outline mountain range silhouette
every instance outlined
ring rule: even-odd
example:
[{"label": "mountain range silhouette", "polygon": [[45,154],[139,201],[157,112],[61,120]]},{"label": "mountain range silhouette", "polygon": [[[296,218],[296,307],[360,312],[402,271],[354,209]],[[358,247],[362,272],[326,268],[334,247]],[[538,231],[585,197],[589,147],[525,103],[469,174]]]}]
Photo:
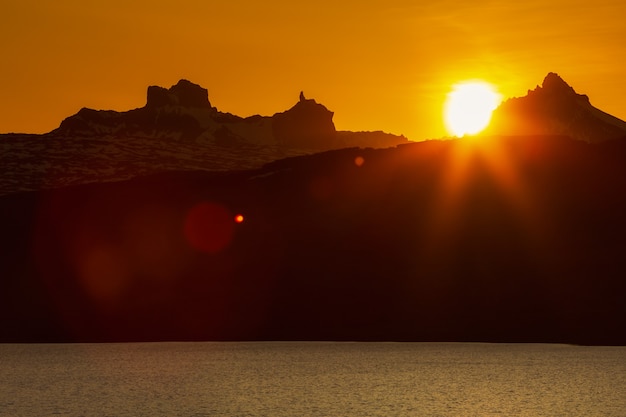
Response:
[{"label": "mountain range silhouette", "polygon": [[163,171],[185,170],[223,171],[256,168],[277,159],[314,152],[355,146],[376,148],[393,146],[408,142],[407,138],[382,132],[361,132],[337,131],[332,120],[334,113],[314,100],[305,98],[303,92],[300,99],[292,108],[271,116],[253,116],[245,118],[219,111],[209,102],[207,89],[185,79],[168,89],[156,86],[148,86],[146,106],[122,112],[84,108],[61,122],[59,127],[45,135],[0,135],[0,164],[5,168],[0,180],[0,194],[97,182],[110,182]]},{"label": "mountain range silhouette", "polygon": [[408,142],[405,137],[377,132],[376,136],[360,137],[336,131],[333,121],[333,113],[313,99],[306,99],[302,92],[298,102],[288,110],[270,117],[257,115],[245,118],[218,111],[209,101],[207,89],[184,79],[168,89],[157,86],[148,86],[146,106],[125,112],[101,111],[83,108],[76,114],[65,119],[51,134],[59,136],[92,136],[111,135],[123,138],[130,136],[150,137],[168,137],[175,140],[200,140],[233,146],[252,144],[318,151],[356,146],[387,147]]},{"label": "mountain range silhouette", "polygon": [[[150,87],[146,107],[121,113],[84,110],[69,118],[52,135],[1,138],[11,144],[22,139],[21,152],[37,152],[47,146],[49,175],[61,175],[53,171],[54,158],[110,152],[111,159],[153,161],[168,169],[142,171],[133,164],[126,179],[78,178],[74,185],[5,192],[0,198],[0,342],[215,340],[394,340],[427,341],[551,342],[590,344],[626,344],[626,256],[626,140],[602,136],[606,126],[620,123],[599,114],[559,78],[549,74],[541,87],[526,97],[506,102],[495,118],[536,116],[537,107],[545,106],[547,113],[537,120],[558,127],[603,127],[576,138],[559,135],[531,135],[513,130],[475,140],[434,140],[379,149],[354,147],[279,158],[257,166],[210,172],[188,155],[206,145],[226,159],[238,154],[231,149],[256,149],[242,133],[247,120],[215,111],[202,89],[184,81],[169,89]],[[277,138],[303,143],[332,141],[332,112],[302,94],[296,106],[284,113],[259,119],[277,148],[284,145]],[[91,168],[95,172],[119,171],[119,163]],[[61,166],[78,167],[74,174],[83,175],[84,160]],[[188,132],[179,117],[197,120]],[[82,153],[67,153],[64,140],[74,149],[82,146]],[[5,169],[3,174],[19,181],[20,176]],[[219,141],[236,141],[236,146],[219,145]],[[557,102],[562,104],[561,111],[550,113]],[[149,149],[159,149],[155,160]]]}]

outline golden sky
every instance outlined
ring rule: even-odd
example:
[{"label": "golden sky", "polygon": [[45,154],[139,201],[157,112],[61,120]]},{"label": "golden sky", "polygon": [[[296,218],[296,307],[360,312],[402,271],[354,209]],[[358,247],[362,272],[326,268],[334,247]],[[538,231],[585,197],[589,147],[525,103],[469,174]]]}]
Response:
[{"label": "golden sky", "polygon": [[62,119],[84,108],[126,110],[143,106],[148,84],[169,87],[183,77],[208,89],[210,102],[220,110],[243,116],[255,114],[271,115],[294,105],[301,90],[334,111],[336,128],[344,130],[383,130],[416,140],[446,136],[442,116],[443,103],[452,83],[477,77],[495,84],[505,97],[521,96],[541,82],[549,71],[557,72],[580,93],[589,94],[593,105],[626,120],[626,3],[622,0],[538,0],[512,1],[320,0],[305,2],[289,0],[118,0],[96,1],[74,0],[2,0],[0,7],[0,132],[42,133],[57,128]]}]

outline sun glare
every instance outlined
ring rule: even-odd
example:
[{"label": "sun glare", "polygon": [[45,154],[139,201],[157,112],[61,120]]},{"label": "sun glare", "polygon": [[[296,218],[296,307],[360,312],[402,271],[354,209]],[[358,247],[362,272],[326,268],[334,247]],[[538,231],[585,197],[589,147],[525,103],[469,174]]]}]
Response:
[{"label": "sun glare", "polygon": [[484,81],[466,81],[455,84],[447,97],[444,108],[444,118],[446,127],[450,134],[460,137],[466,135],[472,135],[478,133],[487,127],[491,119],[491,114],[499,104],[501,100],[501,96],[496,90],[494,86]]}]

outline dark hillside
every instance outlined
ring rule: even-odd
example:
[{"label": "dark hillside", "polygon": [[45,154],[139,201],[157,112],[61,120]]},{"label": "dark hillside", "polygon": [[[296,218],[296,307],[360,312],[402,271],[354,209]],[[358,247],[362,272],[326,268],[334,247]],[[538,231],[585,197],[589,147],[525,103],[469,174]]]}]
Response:
[{"label": "dark hillside", "polygon": [[[626,148],[621,141],[591,145],[561,137],[494,137],[471,141],[432,141],[379,150],[346,149],[276,161],[258,170],[213,174],[205,172],[171,172],[114,183],[77,186],[50,191],[7,195],[0,198],[2,233],[0,240],[0,340],[7,341],[231,340],[415,340],[564,342],[599,344],[626,344]],[[246,218],[241,224],[233,220],[238,212]]]}]

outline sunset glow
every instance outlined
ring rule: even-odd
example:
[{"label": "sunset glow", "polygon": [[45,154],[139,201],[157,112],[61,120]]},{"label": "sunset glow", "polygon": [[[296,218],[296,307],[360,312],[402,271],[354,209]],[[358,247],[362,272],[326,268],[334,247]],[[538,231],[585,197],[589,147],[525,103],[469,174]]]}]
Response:
[{"label": "sunset glow", "polygon": [[441,116],[442,105],[452,83],[465,78],[484,78],[493,82],[504,97],[521,97],[551,70],[594,99],[595,106],[622,119],[626,118],[623,99],[626,95],[626,65],[619,58],[626,54],[625,2],[608,0],[591,3],[579,1],[471,2],[418,2],[406,0],[387,2],[330,1],[295,3],[284,0],[221,2],[190,0],[182,4],[163,0],[112,1],[105,2],[5,0],[0,8],[4,20],[0,30],[2,62],[0,73],[3,94],[0,103],[0,132],[44,133],[57,128],[62,120],[83,108],[123,111],[143,106],[148,85],[171,86],[183,77],[208,89],[212,106],[238,116],[269,115],[284,111],[296,103],[302,90],[335,113],[334,121],[338,130],[367,131],[381,130],[417,140],[443,137],[448,133]]},{"label": "sunset glow", "polygon": [[500,93],[499,95],[493,86],[483,81],[468,81],[459,83],[454,85],[452,91],[448,94],[444,109],[444,115],[446,127],[449,133],[459,137],[466,135],[472,135],[478,133],[487,127],[490,121],[492,112],[498,105],[501,99]]}]

